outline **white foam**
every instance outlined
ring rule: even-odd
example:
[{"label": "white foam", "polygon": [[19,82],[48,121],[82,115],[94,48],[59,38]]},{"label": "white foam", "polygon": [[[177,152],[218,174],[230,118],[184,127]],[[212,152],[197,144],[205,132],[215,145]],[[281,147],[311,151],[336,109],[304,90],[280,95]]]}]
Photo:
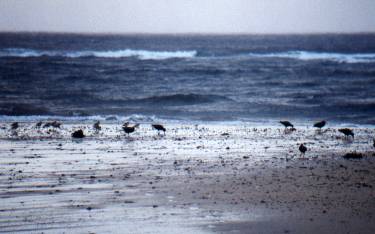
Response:
[{"label": "white foam", "polygon": [[309,60],[325,60],[337,62],[342,63],[366,63],[375,62],[375,53],[356,53],[352,54],[344,53],[317,52],[301,51],[287,51],[289,52],[271,53],[266,54],[256,53],[250,53],[249,55],[252,57],[276,58],[286,58],[304,60],[308,61]]},{"label": "white foam", "polygon": [[56,56],[73,58],[86,57],[116,58],[120,58],[133,57],[143,60],[159,60],[175,58],[192,58],[197,55],[197,51],[160,51],[138,50],[128,49],[120,50],[98,51],[88,51],[90,50],[82,51],[52,51],[38,50],[19,48],[8,48],[0,51],[0,57],[39,57],[43,56],[56,57]]},{"label": "white foam", "polygon": [[[54,57],[64,57],[73,58],[88,57],[111,58],[122,58],[133,57],[142,60],[160,60],[176,58],[193,58],[197,56],[197,51],[193,50],[185,51],[161,51],[141,50],[127,49],[119,50],[97,51],[88,50],[76,51],[60,51],[38,50],[22,48],[8,48],[0,50],[0,57],[39,57],[43,56]],[[247,56],[259,58],[282,58],[303,60],[307,61],[312,60],[324,60],[342,63],[375,63],[375,53],[342,53],[324,52],[302,51],[285,51],[287,52],[267,53],[249,53]],[[233,57],[243,57],[243,55],[236,55]],[[219,59],[224,57],[213,57]]]},{"label": "white foam", "polygon": [[44,115],[28,115],[18,116],[0,115],[0,122],[9,122],[13,121],[26,122],[33,122],[42,121],[57,120],[71,122],[76,122],[94,120],[105,120],[105,117],[97,115],[93,116],[64,116]]},{"label": "white foam", "polygon": [[162,120],[152,115],[148,116],[139,114],[133,114],[128,116],[112,115],[103,115],[81,116],[69,116],[47,115],[28,115],[18,116],[0,115],[0,122],[10,122],[14,121],[23,122],[31,122],[46,121],[57,120],[67,122],[90,122],[99,120],[105,122],[125,122],[123,121],[129,122],[150,123],[160,121]]}]

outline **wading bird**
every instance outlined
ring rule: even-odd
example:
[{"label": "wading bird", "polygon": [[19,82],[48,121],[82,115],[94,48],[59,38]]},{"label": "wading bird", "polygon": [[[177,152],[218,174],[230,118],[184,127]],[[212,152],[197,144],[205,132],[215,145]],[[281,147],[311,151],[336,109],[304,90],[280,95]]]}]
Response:
[{"label": "wading bird", "polygon": [[40,122],[36,123],[35,127],[36,125],[36,128],[40,128],[42,125],[42,121],[38,121]]},{"label": "wading bird", "polygon": [[280,121],[281,124],[287,129],[289,127],[294,128],[293,124],[292,124],[288,121]]},{"label": "wading bird", "polygon": [[160,130],[161,131],[163,131],[165,135],[166,130],[164,126],[160,124],[152,124],[152,128],[157,130],[159,135]]},{"label": "wading bird", "polygon": [[11,129],[14,130],[15,130],[19,127],[19,123],[17,122],[13,122],[11,125]]},{"label": "wading bird", "polygon": [[124,131],[124,132],[128,134],[129,137],[131,135],[129,134],[135,131],[135,128],[139,127],[139,124],[135,124],[134,126],[129,126],[129,122],[125,122],[127,123],[124,123],[122,127]]},{"label": "wading bird", "polygon": [[96,131],[100,131],[101,130],[100,121],[98,121],[94,123],[93,127]]},{"label": "wading bird", "polygon": [[[293,124],[292,124],[288,121],[280,121],[280,122],[285,128],[284,132],[286,133],[290,133],[297,130],[295,129],[297,128],[294,128]],[[288,128],[289,127],[291,128]]]},{"label": "wading bird", "polygon": [[345,128],[337,130],[345,135],[345,137],[352,136],[354,140],[354,134],[352,130],[348,128]]},{"label": "wading bird", "polygon": [[306,151],[307,151],[307,148],[302,144],[300,144],[299,149],[299,151],[302,153],[300,154],[304,156]]},{"label": "wading bird", "polygon": [[84,138],[85,136],[83,132],[84,131],[80,129],[78,130],[73,132],[72,135],[73,138]]},{"label": "wading bird", "polygon": [[61,124],[60,122],[54,121],[52,122],[48,122],[44,124],[43,128],[53,127],[54,128],[60,128]]},{"label": "wading bird", "polygon": [[314,127],[319,128],[320,131],[326,124],[326,121],[324,120],[319,122],[318,122],[314,124]]}]

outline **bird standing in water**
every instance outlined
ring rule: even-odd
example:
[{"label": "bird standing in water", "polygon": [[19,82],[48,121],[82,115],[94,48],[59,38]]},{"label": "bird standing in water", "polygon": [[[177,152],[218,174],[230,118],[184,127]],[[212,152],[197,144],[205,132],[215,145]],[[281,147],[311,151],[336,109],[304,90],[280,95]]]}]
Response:
[{"label": "bird standing in water", "polygon": [[[292,124],[288,121],[280,121],[280,122],[285,128],[284,132],[286,133],[290,133],[294,131],[296,131],[296,130],[293,125],[294,124]],[[289,127],[291,128],[288,128]]]},{"label": "bird standing in water", "polygon": [[11,129],[14,130],[15,130],[19,127],[19,123],[17,122],[13,122],[11,125]]},{"label": "bird standing in water", "polygon": [[54,122],[48,122],[44,124],[43,128],[47,128],[51,127],[55,128],[59,128],[61,127],[61,123],[56,121],[52,121]]},{"label": "bird standing in water", "polygon": [[299,149],[299,151],[302,153],[300,154],[304,156],[306,151],[307,151],[307,147],[306,147],[302,144],[300,144]]},{"label": "bird standing in water", "polygon": [[287,129],[289,127],[294,128],[293,124],[292,124],[288,121],[280,121],[281,124]]},{"label": "bird standing in water", "polygon": [[314,124],[314,127],[319,128],[320,131],[326,124],[326,121],[324,120],[319,122],[318,122]]},{"label": "bird standing in water", "polygon": [[128,134],[129,137],[131,135],[129,134],[135,131],[135,128],[139,127],[139,124],[135,124],[134,126],[129,126],[129,122],[125,122],[127,123],[124,123],[122,127],[124,131],[124,132]]},{"label": "bird standing in water", "polygon": [[165,132],[164,133],[164,136],[166,131],[166,130],[164,126],[160,124],[152,124],[152,128],[157,130],[159,135],[160,130],[161,131]]},{"label": "bird standing in water", "polygon": [[71,135],[73,138],[84,138],[85,136],[83,130],[79,129],[79,130],[73,132]]},{"label": "bird standing in water", "polygon": [[100,131],[101,130],[100,121],[98,121],[94,123],[93,127],[95,130],[96,131]]},{"label": "bird standing in water", "polygon": [[35,127],[36,125],[36,128],[40,128],[42,126],[43,122],[42,121],[38,121],[40,122],[36,123]]},{"label": "bird standing in water", "polygon": [[348,128],[345,128],[337,130],[345,135],[345,137],[352,136],[354,140],[354,134],[352,130]]}]

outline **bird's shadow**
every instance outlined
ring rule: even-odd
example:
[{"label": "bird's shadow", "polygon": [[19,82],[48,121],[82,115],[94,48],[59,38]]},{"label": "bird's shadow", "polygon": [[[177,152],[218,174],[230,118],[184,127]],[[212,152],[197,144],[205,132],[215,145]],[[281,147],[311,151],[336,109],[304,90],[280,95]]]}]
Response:
[{"label": "bird's shadow", "polygon": [[284,130],[284,134],[291,134],[297,130],[294,128],[287,128],[285,129]]},{"label": "bird's shadow", "polygon": [[77,143],[78,144],[83,142],[83,138],[72,138],[72,142],[74,143]]},{"label": "bird's shadow", "polygon": [[316,129],[315,132],[316,135],[322,135],[328,131],[327,129],[321,130],[323,129]]},{"label": "bird's shadow", "polygon": [[352,144],[354,142],[354,138],[350,137],[342,137],[342,142],[345,144]]},{"label": "bird's shadow", "polygon": [[124,140],[126,141],[124,142],[132,142],[136,141],[136,138],[135,138],[131,136],[125,136]]},{"label": "bird's shadow", "polygon": [[12,128],[10,135],[14,137],[17,137],[18,135],[18,131],[13,129]]},{"label": "bird's shadow", "polygon": [[161,140],[165,138],[166,136],[162,134],[158,134],[152,137],[154,140]]},{"label": "bird's shadow", "polygon": [[306,160],[304,161],[309,160],[311,160],[307,157],[299,155],[299,156],[295,158],[298,160]]}]

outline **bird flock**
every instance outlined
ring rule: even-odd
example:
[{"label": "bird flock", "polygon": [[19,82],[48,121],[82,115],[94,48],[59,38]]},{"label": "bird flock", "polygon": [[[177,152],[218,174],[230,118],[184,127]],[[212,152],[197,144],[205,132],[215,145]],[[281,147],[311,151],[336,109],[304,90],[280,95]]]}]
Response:
[{"label": "bird flock", "polygon": [[[51,128],[49,127],[61,129],[60,128],[62,124],[63,123],[57,122],[59,121],[48,122],[44,123],[44,126],[42,120],[35,125],[36,128]],[[127,122],[122,125],[122,129],[128,136],[136,130],[140,125],[139,123],[132,125],[131,126],[129,122]],[[163,125],[159,124],[151,124],[152,129],[158,130],[157,131],[159,135],[161,131],[165,136],[166,130],[166,129]],[[86,137],[82,129],[79,129],[75,131],[70,135],[74,138],[82,138]],[[102,128],[100,124],[100,121],[96,121],[93,125],[93,129],[97,132],[101,131]],[[14,122],[10,124],[10,129],[14,131],[18,129],[19,127],[20,126],[18,122]]]},{"label": "bird flock", "polygon": [[[37,128],[60,128],[62,124],[57,121],[48,122],[44,123],[41,121],[34,126]],[[136,132],[136,130],[140,125],[139,123],[132,125],[128,122],[127,122],[122,125],[122,129],[129,137],[131,133]],[[350,138],[354,139],[354,133],[352,129],[346,128],[337,129],[340,133],[344,134],[345,138],[351,139]],[[279,123],[285,127],[285,132],[292,132],[297,130],[292,123],[288,121],[280,121]],[[162,131],[165,136],[166,132],[166,128],[160,124],[151,124],[152,129],[157,130],[159,136]],[[85,135],[82,129],[79,129],[74,131],[71,135],[72,138],[84,138]],[[316,122],[313,126],[321,132],[321,129],[328,123],[324,120],[322,121]],[[303,157],[308,149],[303,143],[301,143],[298,149]],[[101,131],[102,128],[99,120],[93,124],[93,129],[97,132]],[[16,131],[19,127],[19,122],[13,122],[10,126],[11,130]],[[373,147],[375,147],[375,139],[373,139]]]},{"label": "bird flock", "polygon": [[[342,133],[347,138],[352,137],[353,140],[354,138],[354,133],[352,129],[346,128],[342,128],[337,130]],[[296,131],[296,129],[293,124],[288,121],[280,121],[281,124],[285,127],[285,131]],[[325,120],[317,122],[312,126],[316,128],[321,132],[321,129],[326,125],[326,121]],[[299,147],[299,150],[304,157],[306,150],[307,152],[307,148],[302,142]],[[375,148],[375,139],[373,139],[373,145]]]}]

